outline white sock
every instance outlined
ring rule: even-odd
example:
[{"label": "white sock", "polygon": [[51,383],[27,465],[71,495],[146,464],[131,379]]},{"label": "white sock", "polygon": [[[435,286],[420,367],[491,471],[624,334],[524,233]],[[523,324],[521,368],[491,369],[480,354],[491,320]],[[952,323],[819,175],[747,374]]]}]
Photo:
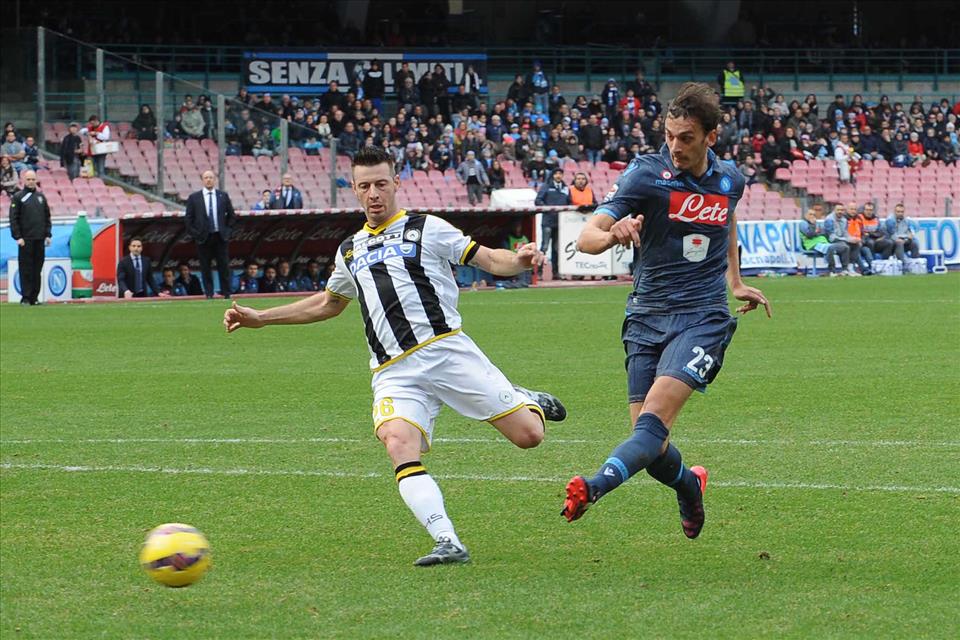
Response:
[{"label": "white sock", "polygon": [[441,538],[446,538],[459,548],[463,547],[445,510],[442,494],[438,485],[429,474],[424,473],[402,478],[398,483],[398,488],[402,498],[419,522],[424,526],[436,542]]}]

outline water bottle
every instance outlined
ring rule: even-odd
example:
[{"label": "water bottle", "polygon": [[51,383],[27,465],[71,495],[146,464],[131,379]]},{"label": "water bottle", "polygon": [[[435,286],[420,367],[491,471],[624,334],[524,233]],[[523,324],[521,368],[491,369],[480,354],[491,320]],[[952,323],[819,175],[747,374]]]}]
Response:
[{"label": "water bottle", "polygon": [[93,273],[91,261],[93,243],[92,231],[84,211],[79,211],[77,220],[74,224],[69,243],[72,273],[73,298],[87,298],[92,297],[93,279]]}]

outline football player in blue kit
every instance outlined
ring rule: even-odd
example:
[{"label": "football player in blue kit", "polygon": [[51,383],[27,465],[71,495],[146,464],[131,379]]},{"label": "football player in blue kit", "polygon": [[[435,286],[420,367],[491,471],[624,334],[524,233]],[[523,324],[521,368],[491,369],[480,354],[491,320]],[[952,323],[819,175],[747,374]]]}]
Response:
[{"label": "football player in blue kit", "polygon": [[716,376],[738,323],[728,308],[725,280],[735,298],[745,303],[736,310],[743,314],[763,305],[769,318],[772,308],[760,290],[745,285],[740,278],[734,210],[743,193],[745,181],[734,165],[719,160],[710,148],[716,141],[720,112],[718,98],[707,84],[685,83],[665,113],[666,142],[659,153],[637,157],[626,168],[577,240],[578,251],[597,255],[616,245],[639,247],[639,259],[635,265],[634,290],[628,297],[622,339],[625,347],[629,408],[634,429],[631,437],[616,447],[593,477],[575,476],[567,485],[562,515],[569,521],[577,520],[593,503],[642,470],[676,491],[684,534],[690,539],[698,536],[704,523],[703,493],[708,475],[705,467],[686,467],[669,436],[675,420],[693,390],[703,391]]}]

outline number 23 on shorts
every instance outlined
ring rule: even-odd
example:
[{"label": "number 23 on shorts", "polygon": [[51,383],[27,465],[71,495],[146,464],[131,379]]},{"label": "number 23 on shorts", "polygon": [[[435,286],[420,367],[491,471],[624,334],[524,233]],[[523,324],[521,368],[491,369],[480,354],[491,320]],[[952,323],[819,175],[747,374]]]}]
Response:
[{"label": "number 23 on shorts", "polygon": [[707,376],[715,361],[713,357],[707,354],[702,347],[697,346],[692,349],[694,357],[688,362],[684,368],[687,372],[697,376],[702,380],[706,380]]},{"label": "number 23 on shorts", "polygon": [[373,406],[373,417],[374,421],[391,417],[394,413],[393,398],[389,397],[383,398]]}]

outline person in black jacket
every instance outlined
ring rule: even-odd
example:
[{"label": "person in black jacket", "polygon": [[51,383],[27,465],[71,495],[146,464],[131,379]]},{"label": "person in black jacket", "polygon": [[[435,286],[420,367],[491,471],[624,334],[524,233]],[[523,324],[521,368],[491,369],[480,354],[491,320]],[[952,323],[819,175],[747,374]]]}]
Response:
[{"label": "person in black jacket", "polygon": [[385,91],[384,74],[379,60],[375,59],[371,61],[370,68],[365,72],[362,83],[364,98],[371,100],[376,111],[381,111],[382,107],[382,101]]},{"label": "person in black jacket", "polygon": [[185,262],[179,264],[178,269],[179,275],[176,280],[176,284],[182,287],[186,291],[186,295],[202,295],[203,291],[200,280],[192,275],[189,265]]},{"label": "person in black jacket", "polygon": [[220,281],[220,291],[224,298],[230,298],[231,290],[231,279],[228,250],[231,227],[235,219],[235,212],[228,194],[215,188],[217,178],[213,171],[209,170],[202,173],[203,189],[191,194],[187,200],[185,218],[187,231],[197,244],[204,289],[207,299],[213,298],[213,283],[211,267],[211,258],[216,258]]},{"label": "person in black jacket", "polygon": [[45,246],[50,246],[52,235],[51,215],[47,199],[37,189],[37,179],[35,171],[27,170],[21,175],[25,188],[13,195],[9,213],[11,235],[18,245],[19,272],[21,287],[21,305],[37,305],[41,286],[41,274],[45,257]]},{"label": "person in black jacket", "polygon": [[149,257],[142,255],[143,246],[140,237],[132,237],[128,245],[129,254],[121,259],[117,267],[117,285],[118,297],[126,299],[147,297],[160,294],[152,274],[152,264]]},{"label": "person in black jacket", "polygon": [[82,148],[82,139],[78,136],[79,127],[79,123],[73,122],[69,124],[69,133],[65,136],[61,142],[59,153],[61,166],[66,169],[69,178],[71,182],[79,176],[81,164]]},{"label": "person in black jacket", "polygon": [[137,140],[157,140],[157,134],[156,128],[157,124],[155,116],[150,106],[146,104],[142,104],[140,111],[133,121],[131,126],[135,133]]},{"label": "person in black jacket", "polygon": [[[562,206],[571,204],[570,190],[563,180],[563,170],[558,168],[552,172],[552,179],[544,183],[537,195],[535,201],[535,206]],[[548,243],[550,247],[551,264],[555,280],[558,276],[558,245],[559,241],[558,226],[558,215],[555,211],[542,213],[541,230],[542,235],[540,251],[546,253]]]}]

